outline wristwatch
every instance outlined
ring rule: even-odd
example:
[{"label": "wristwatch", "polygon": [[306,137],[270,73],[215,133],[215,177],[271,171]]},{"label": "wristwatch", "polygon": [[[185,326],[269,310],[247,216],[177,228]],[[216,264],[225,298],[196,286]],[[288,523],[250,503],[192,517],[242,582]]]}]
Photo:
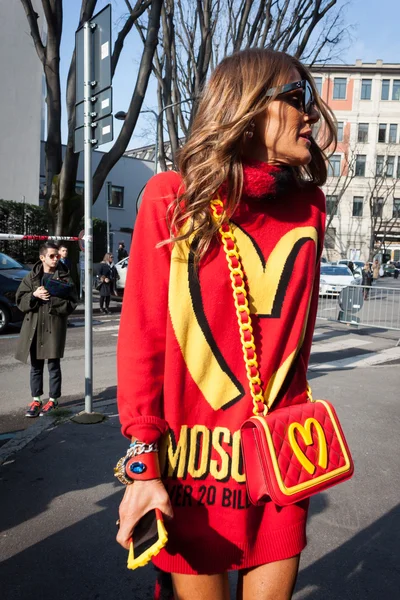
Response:
[{"label": "wristwatch", "polygon": [[140,442],[133,442],[124,457],[120,458],[114,470],[114,475],[119,481],[125,485],[131,484],[136,480],[148,480],[160,478],[161,475],[158,457],[158,447],[157,443],[147,444]]}]

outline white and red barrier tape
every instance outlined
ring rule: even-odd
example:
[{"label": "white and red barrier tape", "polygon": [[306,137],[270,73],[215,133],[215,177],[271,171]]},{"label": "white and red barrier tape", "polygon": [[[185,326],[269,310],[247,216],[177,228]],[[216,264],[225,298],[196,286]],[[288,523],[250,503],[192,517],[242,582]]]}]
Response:
[{"label": "white and red barrier tape", "polygon": [[75,236],[52,236],[34,235],[30,235],[10,234],[0,233],[0,240],[22,240],[45,241],[78,241],[83,238]]}]

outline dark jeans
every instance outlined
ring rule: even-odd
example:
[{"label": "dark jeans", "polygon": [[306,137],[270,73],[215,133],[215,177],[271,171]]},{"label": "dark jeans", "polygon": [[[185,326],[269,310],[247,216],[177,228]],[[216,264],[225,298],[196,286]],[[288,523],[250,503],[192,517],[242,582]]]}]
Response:
[{"label": "dark jeans", "polygon": [[101,310],[104,306],[104,302],[107,309],[109,308],[111,296],[100,296],[100,308]]},{"label": "dark jeans", "polygon": [[[30,376],[31,397],[41,396],[43,393],[43,373],[45,360],[36,358],[36,340],[34,337],[30,350],[31,367]],[[48,359],[49,385],[49,397],[56,399],[61,396],[61,387],[62,379],[60,363],[60,358],[55,359]]]}]

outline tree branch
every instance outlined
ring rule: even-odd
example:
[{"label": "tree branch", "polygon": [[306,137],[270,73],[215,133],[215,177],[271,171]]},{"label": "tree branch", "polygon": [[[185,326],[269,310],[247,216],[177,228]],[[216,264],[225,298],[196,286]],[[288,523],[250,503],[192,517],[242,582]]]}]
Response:
[{"label": "tree branch", "polygon": [[252,7],[254,0],[245,0],[242,6],[241,14],[238,27],[236,39],[234,41],[234,51],[239,50],[242,46],[246,26],[248,22],[250,11]]},{"label": "tree branch", "polygon": [[[130,14],[125,23],[123,27],[119,32],[116,40],[114,46],[114,48],[111,60],[111,72],[113,77],[116,69],[121,52],[123,48],[124,42],[127,36],[135,23],[151,4],[152,0],[148,0],[144,2],[138,0],[137,4],[134,9],[130,8]],[[129,1],[128,4],[130,6]]]},{"label": "tree branch", "polygon": [[129,108],[122,128],[118,137],[110,151],[102,156],[93,178],[93,201],[97,199],[106,178],[111,169],[116,163],[125,151],[130,140],[139,116],[151,71],[153,58],[158,40],[158,34],[160,23],[162,0],[153,0],[151,6],[147,30],[147,36],[142,56],[136,83],[132,96]]},{"label": "tree branch", "polygon": [[21,2],[26,14],[30,30],[30,33],[34,43],[36,51],[41,62],[44,66],[46,57],[45,55],[46,51],[46,48],[43,44],[40,35],[38,24],[39,15],[34,11],[31,0],[21,0]]}]

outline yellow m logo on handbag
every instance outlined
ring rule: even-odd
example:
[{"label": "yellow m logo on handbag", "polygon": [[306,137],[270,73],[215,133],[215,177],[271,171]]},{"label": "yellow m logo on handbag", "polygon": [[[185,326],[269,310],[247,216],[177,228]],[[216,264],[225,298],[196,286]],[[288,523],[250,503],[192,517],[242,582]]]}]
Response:
[{"label": "yellow m logo on handbag", "polygon": [[313,444],[313,440],[311,428],[313,425],[317,432],[318,440],[318,452],[319,450],[318,464],[321,468],[326,469],[328,460],[327,451],[327,443],[323,428],[319,422],[314,418],[307,418],[304,424],[304,426],[296,422],[292,422],[289,426],[288,431],[288,437],[290,445],[293,450],[296,457],[300,463],[310,475],[314,474],[316,467],[307,457],[301,449],[298,444],[295,433],[297,431],[303,439],[306,445],[309,446]]},{"label": "yellow m logo on handbag", "polygon": [[[192,248],[184,242],[175,244],[172,251],[169,290],[169,310],[173,328],[188,370],[207,401],[214,410],[225,409],[241,399],[245,392],[243,386],[230,369],[215,340],[204,312],[199,281],[194,269]],[[282,307],[299,251],[307,243],[312,243],[315,251],[312,255],[316,261],[318,234],[314,226],[298,227],[289,231],[279,240],[266,261],[254,240],[238,226],[232,223],[234,233],[247,277],[250,291],[249,304],[251,312],[261,318],[280,318]],[[279,391],[303,341],[308,315],[308,311],[296,347],[266,384],[266,396],[271,404]],[[230,278],[227,266],[226,273],[220,273],[222,277]],[[308,306],[311,299],[311,285]]]}]

